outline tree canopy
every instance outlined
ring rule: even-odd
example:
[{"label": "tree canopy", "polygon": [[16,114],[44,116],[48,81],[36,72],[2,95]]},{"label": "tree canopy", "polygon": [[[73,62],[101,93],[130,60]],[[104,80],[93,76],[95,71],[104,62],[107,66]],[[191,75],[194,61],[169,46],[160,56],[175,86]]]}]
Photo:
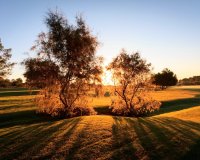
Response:
[{"label": "tree canopy", "polygon": [[151,64],[146,62],[144,59],[142,59],[139,53],[135,53],[129,54],[124,50],[122,50],[120,54],[115,58],[113,60],[109,65],[107,69],[112,71],[113,77],[115,81],[115,91],[119,99],[113,101],[113,112],[124,115],[132,115],[136,116],[146,114],[150,112],[151,112],[157,108],[161,105],[157,102],[152,100],[145,94],[150,84],[150,70]]},{"label": "tree canopy", "polygon": [[11,80],[0,77],[0,87],[4,88],[11,87],[23,87],[24,85],[24,84],[21,78],[13,79]]},{"label": "tree canopy", "polygon": [[153,75],[153,83],[156,85],[162,86],[160,87],[163,89],[169,86],[173,86],[177,84],[178,80],[176,76],[173,72],[166,68],[160,73],[160,72],[156,74]]},{"label": "tree canopy", "polygon": [[[100,74],[102,73],[101,62],[102,64],[102,58],[95,56],[96,49],[98,45],[98,42],[96,37],[92,35],[90,30],[81,16],[76,17],[76,25],[72,25],[68,23],[67,19],[61,14],[57,12],[49,12],[45,21],[49,32],[39,34],[38,39],[32,49],[37,52],[37,58],[30,58],[26,59],[23,63],[25,66],[26,71],[24,75],[27,79],[27,83],[31,86],[34,86],[35,83],[39,83],[41,88],[43,88],[43,92],[41,92],[44,96],[42,101],[46,101],[43,108],[44,112],[48,112],[52,115],[58,115],[71,116],[78,114],[74,112],[79,112],[84,113],[76,108],[86,104],[78,104],[82,96],[86,95],[89,88],[91,84],[95,84],[101,82]],[[52,108],[52,100],[58,102],[56,107]]]},{"label": "tree canopy", "polygon": [[10,59],[12,55],[11,54],[11,49],[5,49],[1,41],[1,38],[0,40],[0,77],[3,77],[9,74],[14,64],[14,63],[9,62]]}]

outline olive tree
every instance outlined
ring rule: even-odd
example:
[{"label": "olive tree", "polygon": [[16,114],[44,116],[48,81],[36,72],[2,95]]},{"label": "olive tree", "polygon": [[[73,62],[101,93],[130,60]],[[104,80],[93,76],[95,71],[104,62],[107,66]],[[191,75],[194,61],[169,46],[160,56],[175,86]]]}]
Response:
[{"label": "olive tree", "polygon": [[49,12],[45,22],[47,26],[48,30],[46,33],[41,33],[38,37],[38,39],[32,49],[37,52],[37,58],[28,58],[22,63],[25,65],[26,71],[24,75],[27,79],[27,83],[31,85],[38,84],[42,88],[41,97],[38,101],[40,106],[40,111],[56,116],[61,116],[68,117],[86,114],[90,114],[95,113],[91,110],[87,109],[86,100],[84,97],[90,88],[91,84],[96,84],[101,82],[100,74],[102,73],[101,62],[102,64],[102,58],[96,56],[95,54],[98,44],[97,38],[91,34],[90,30],[83,19],[80,16],[76,18],[76,25],[70,25],[65,17],[61,14],[57,12]]},{"label": "olive tree", "polygon": [[151,77],[150,76],[150,70],[151,64],[146,62],[144,59],[142,59],[139,53],[135,53],[129,54],[124,50],[122,50],[120,54],[115,58],[113,60],[109,65],[107,69],[111,71],[113,75],[115,92],[118,98],[113,100],[113,102],[111,107],[113,112],[120,115],[135,116],[137,116],[144,115],[157,109],[160,107],[160,103],[156,101],[151,99],[147,93],[149,87],[151,83],[150,82]]}]

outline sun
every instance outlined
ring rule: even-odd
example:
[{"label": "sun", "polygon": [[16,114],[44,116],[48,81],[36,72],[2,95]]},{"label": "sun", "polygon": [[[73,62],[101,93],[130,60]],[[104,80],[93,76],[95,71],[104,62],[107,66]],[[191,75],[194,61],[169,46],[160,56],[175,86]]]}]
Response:
[{"label": "sun", "polygon": [[114,81],[113,80],[111,71],[109,71],[105,69],[104,68],[104,73],[102,75],[102,81],[103,85],[114,85]]}]

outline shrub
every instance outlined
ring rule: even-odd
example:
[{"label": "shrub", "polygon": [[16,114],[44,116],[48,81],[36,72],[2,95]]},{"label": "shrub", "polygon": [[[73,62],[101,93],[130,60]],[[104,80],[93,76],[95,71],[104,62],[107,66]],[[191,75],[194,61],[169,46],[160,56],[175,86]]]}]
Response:
[{"label": "shrub", "polygon": [[136,117],[145,116],[159,109],[161,105],[161,103],[155,100],[153,100],[149,98],[145,97],[146,98],[138,97],[137,97],[130,106],[131,107],[127,107],[124,101],[123,100],[118,98],[119,99],[112,100],[112,106],[111,104],[110,108],[114,114],[122,116],[134,116]]},{"label": "shrub", "polygon": [[133,116],[142,116],[152,112],[155,110],[159,109],[160,105],[160,103],[147,97],[148,93],[151,89],[152,88],[151,81],[151,64],[146,62],[146,60],[141,57],[139,53],[135,53],[129,54],[124,50],[122,50],[119,55],[115,58],[113,60],[108,66],[107,69],[111,71],[113,75],[114,82],[114,93],[117,95],[115,96],[119,99],[114,100],[111,106],[112,111],[113,113],[118,115]]},{"label": "shrub", "polygon": [[41,90],[35,102],[38,107],[37,113],[40,113],[49,115],[53,117],[64,118],[68,117],[72,117],[86,115],[95,115],[96,113],[92,107],[90,106],[88,100],[87,101],[86,97],[82,97],[78,100],[76,102],[73,107],[69,110],[66,109],[60,99],[57,93],[58,91],[57,87],[53,87],[55,88],[48,88]]}]

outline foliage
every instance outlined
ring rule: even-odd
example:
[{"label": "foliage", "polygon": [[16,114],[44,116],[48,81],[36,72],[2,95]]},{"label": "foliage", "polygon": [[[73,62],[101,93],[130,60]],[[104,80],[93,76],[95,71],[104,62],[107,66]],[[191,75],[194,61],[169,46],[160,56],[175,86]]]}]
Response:
[{"label": "foliage", "polygon": [[158,74],[153,75],[153,83],[157,85],[161,86],[161,89],[164,89],[168,87],[168,86],[172,86],[176,85],[178,81],[176,76],[173,72],[166,68],[160,73],[156,73]]},{"label": "foliage", "polygon": [[125,107],[126,105],[125,101],[124,100],[119,98],[112,101],[112,106],[111,104],[110,108],[114,114],[120,115],[131,116],[137,116],[135,117],[141,116],[145,116],[157,110],[159,110],[161,103],[148,97],[142,97],[138,96],[139,97],[133,99],[135,100],[130,104],[133,106],[129,107]]},{"label": "foliage", "polygon": [[[37,105],[39,108],[37,112],[39,113],[51,115],[53,117],[59,117],[61,118],[78,116],[87,115],[92,115],[96,114],[96,113],[92,107],[88,105],[88,101],[87,101],[86,97],[83,96],[78,99],[75,103],[74,107],[70,108],[71,110],[65,108],[64,104],[60,100],[59,94],[60,90],[57,85],[53,85],[46,88],[43,88],[40,92],[38,97],[36,97],[35,101]],[[69,97],[68,100],[73,100],[73,99]]]},{"label": "foliage", "polygon": [[[27,79],[27,83],[31,86],[33,86],[38,83],[45,91],[41,92],[44,97],[44,106],[51,106],[51,108],[55,114],[59,116],[58,112],[62,111],[64,115],[69,117],[74,116],[78,114],[77,107],[85,107],[83,106],[77,106],[80,104],[76,103],[81,100],[84,101],[84,99],[80,99],[87,94],[91,87],[91,84],[96,84],[101,82],[100,74],[102,73],[102,69],[100,64],[102,63],[102,58],[95,56],[96,49],[98,45],[98,42],[96,37],[92,35],[89,29],[81,17],[76,17],[76,26],[70,25],[66,19],[59,13],[49,12],[47,17],[46,22],[48,29],[48,33],[41,33],[39,36],[35,46],[31,48],[37,52],[37,58],[32,58],[26,59],[23,63],[25,66],[26,71],[24,75]],[[52,98],[45,98],[45,93]],[[55,106],[55,109],[52,108]]]},{"label": "foliage", "polygon": [[186,78],[179,80],[178,85],[200,85],[200,76],[195,76],[187,78]]},{"label": "foliage", "polygon": [[10,79],[5,79],[1,77],[0,78],[0,87],[4,88],[8,87],[12,87],[10,88],[15,87],[22,87],[24,85],[22,79],[20,78],[9,80]]},{"label": "foliage", "polygon": [[104,97],[110,97],[110,92],[106,91],[104,94]]},{"label": "foliage", "polygon": [[20,78],[16,78],[18,79],[12,79],[11,83],[12,87],[22,87],[23,85],[23,80]]},{"label": "foliage", "polygon": [[95,95],[94,93],[95,98],[96,97],[98,97],[102,96],[103,86],[100,84],[96,85],[93,85]]},{"label": "foliage", "polygon": [[9,79],[5,79],[1,77],[0,78],[0,87],[4,88],[12,86],[11,85],[11,83]]},{"label": "foliage", "polygon": [[[112,111],[116,114],[123,115],[136,116],[140,116],[153,111],[160,108],[160,103],[152,100],[151,101],[149,97],[148,99],[148,94],[146,94],[150,85],[150,68],[151,64],[147,63],[144,59],[141,58],[139,53],[134,53],[129,55],[125,50],[122,50],[120,54],[111,62],[107,68],[107,69],[112,71],[114,82],[115,80],[115,92],[117,95],[118,99],[113,100],[113,102],[111,106]],[[145,98],[143,98],[144,96],[145,94]]]},{"label": "foliage", "polygon": [[23,63],[25,66],[26,71],[24,74],[24,75],[26,78],[26,83],[31,87],[44,88],[48,86],[49,85],[54,84],[55,80],[55,79],[58,75],[59,69],[57,65],[49,60],[36,58],[27,58]]},{"label": "foliage", "polygon": [[5,49],[1,42],[1,39],[0,42],[0,77],[3,77],[9,74],[14,64],[14,63],[9,62],[9,61],[11,57],[11,49]]}]

